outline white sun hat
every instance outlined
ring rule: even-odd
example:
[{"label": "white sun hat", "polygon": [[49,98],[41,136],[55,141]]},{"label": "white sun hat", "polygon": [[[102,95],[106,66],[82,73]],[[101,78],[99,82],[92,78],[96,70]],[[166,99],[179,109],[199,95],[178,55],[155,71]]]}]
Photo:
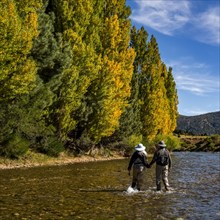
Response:
[{"label": "white sun hat", "polygon": [[142,143],[139,143],[136,147],[135,145],[135,150],[138,151],[145,151],[146,148],[145,147]]}]

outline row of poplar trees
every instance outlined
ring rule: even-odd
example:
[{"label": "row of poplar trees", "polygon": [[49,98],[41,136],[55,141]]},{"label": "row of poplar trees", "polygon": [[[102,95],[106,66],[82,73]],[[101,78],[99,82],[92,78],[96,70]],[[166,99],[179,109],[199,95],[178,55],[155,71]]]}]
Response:
[{"label": "row of poplar trees", "polygon": [[0,0],[0,139],[0,155],[15,157],[25,153],[29,149],[34,149],[47,154],[56,155],[66,147],[75,150],[83,149],[88,150],[92,147],[108,141],[119,142],[132,137],[140,137],[146,140],[152,140],[159,134],[169,134],[173,132],[176,126],[177,110],[177,95],[175,83],[172,74],[172,68],[167,69],[166,65],[161,61],[158,45],[154,36],[149,39],[147,31],[143,28],[132,27],[129,18],[131,11],[126,4],[126,0],[61,0]]}]

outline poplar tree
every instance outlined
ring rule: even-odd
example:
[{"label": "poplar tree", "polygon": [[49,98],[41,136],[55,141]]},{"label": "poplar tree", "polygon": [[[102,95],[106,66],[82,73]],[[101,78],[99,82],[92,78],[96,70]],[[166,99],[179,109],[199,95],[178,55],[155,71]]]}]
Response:
[{"label": "poplar tree", "polygon": [[167,128],[169,120],[167,110],[168,112],[168,101],[166,95],[166,91],[164,83],[165,83],[165,74],[167,74],[163,72],[163,67],[162,62],[160,57],[158,45],[154,36],[152,36],[147,46],[146,62],[142,72],[140,76],[140,83],[141,105],[142,105],[141,112],[141,117],[143,121],[143,136],[149,140],[151,140],[156,137],[157,134],[167,134],[168,130]]},{"label": "poplar tree", "polygon": [[178,107],[177,109],[178,103],[178,97],[177,93],[176,84],[173,77],[172,73],[172,69],[173,68],[169,67],[167,77],[165,84],[167,96],[169,104],[169,108],[170,122],[170,132],[173,132],[175,130],[177,121],[178,113]]},{"label": "poplar tree", "polygon": [[48,108],[51,102],[46,88],[43,87],[37,75],[37,65],[31,56],[31,52],[34,40],[38,35],[38,14],[37,12],[42,6],[40,1],[6,1],[2,0],[0,4],[0,82],[1,86],[0,91],[1,95],[0,100],[0,119],[2,126],[1,125],[0,145],[3,144],[0,150],[2,155],[13,157],[16,157],[26,152],[29,147],[35,143],[37,137],[50,133],[45,123],[45,118],[47,114]]},{"label": "poplar tree", "polygon": [[87,91],[91,81],[96,77],[99,69],[99,59],[91,45],[83,40],[88,37],[87,30],[90,24],[90,19],[93,12],[92,4],[90,0],[85,1],[81,0],[73,1],[69,0],[65,1],[57,0],[55,1],[50,1],[48,9],[53,11],[55,15],[55,31],[61,33],[64,42],[69,44],[71,56],[68,68],[63,69],[60,80],[61,80],[61,84],[59,87],[57,92],[58,96],[58,100],[56,104],[57,111],[55,112],[60,138],[61,136],[64,140],[70,132],[75,129],[79,120],[76,113],[82,103],[84,96]]},{"label": "poplar tree", "polygon": [[130,37],[131,35],[130,45],[135,51],[136,54],[135,59],[133,65],[134,70],[133,71],[132,79],[130,84],[131,88],[131,94],[128,100],[129,105],[126,108],[120,120],[120,127],[117,133],[121,139],[126,137],[127,138],[130,136],[135,136],[134,138],[140,137],[142,130],[142,121],[140,115],[140,92],[139,94],[140,88],[139,89],[140,83],[140,77],[146,58],[147,41],[148,35],[147,31],[142,27],[141,27],[138,31],[134,25],[131,30]]},{"label": "poplar tree", "polygon": [[41,6],[38,1],[24,1],[2,0],[0,3],[0,71],[0,93],[1,95],[0,100],[13,99],[22,94],[27,94],[29,90],[33,89],[35,85],[36,75],[36,65],[32,58],[29,56],[32,46],[32,42],[34,38],[38,35],[37,26],[37,16],[36,9]]},{"label": "poplar tree", "polygon": [[87,129],[89,137],[96,142],[100,141],[102,137],[107,137],[113,134],[113,133],[119,126],[119,120],[123,111],[127,105],[127,99],[130,95],[130,85],[133,69],[133,62],[135,54],[133,49],[128,48],[130,39],[130,22],[128,18],[130,12],[125,5],[125,1],[121,0],[122,1],[105,1],[103,11],[101,18],[103,17],[103,24],[100,30],[100,38],[102,46],[99,54],[102,60],[102,65],[97,78],[92,86],[92,93],[94,106],[91,120],[88,128]]}]

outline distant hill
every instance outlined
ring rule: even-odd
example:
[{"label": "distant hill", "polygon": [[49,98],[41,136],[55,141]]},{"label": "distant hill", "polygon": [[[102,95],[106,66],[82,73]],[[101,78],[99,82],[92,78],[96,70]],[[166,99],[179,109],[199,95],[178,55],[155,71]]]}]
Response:
[{"label": "distant hill", "polygon": [[194,116],[186,116],[180,115],[178,119],[177,120],[177,124],[176,133],[185,133],[195,135],[207,135],[220,134],[220,111],[216,112],[214,112],[200,115]]}]

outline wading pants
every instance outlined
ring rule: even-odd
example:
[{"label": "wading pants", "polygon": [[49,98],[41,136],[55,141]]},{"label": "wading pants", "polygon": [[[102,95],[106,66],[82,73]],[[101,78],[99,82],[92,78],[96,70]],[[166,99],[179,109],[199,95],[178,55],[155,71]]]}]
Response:
[{"label": "wading pants", "polygon": [[143,176],[144,166],[136,165],[134,163],[133,170],[133,175],[132,184],[132,188],[134,188],[136,186],[138,190],[140,190],[143,184]]},{"label": "wading pants", "polygon": [[162,179],[166,190],[168,190],[169,185],[168,178],[168,165],[164,166],[161,166],[156,164],[156,182],[157,190],[161,190],[161,179]]}]

